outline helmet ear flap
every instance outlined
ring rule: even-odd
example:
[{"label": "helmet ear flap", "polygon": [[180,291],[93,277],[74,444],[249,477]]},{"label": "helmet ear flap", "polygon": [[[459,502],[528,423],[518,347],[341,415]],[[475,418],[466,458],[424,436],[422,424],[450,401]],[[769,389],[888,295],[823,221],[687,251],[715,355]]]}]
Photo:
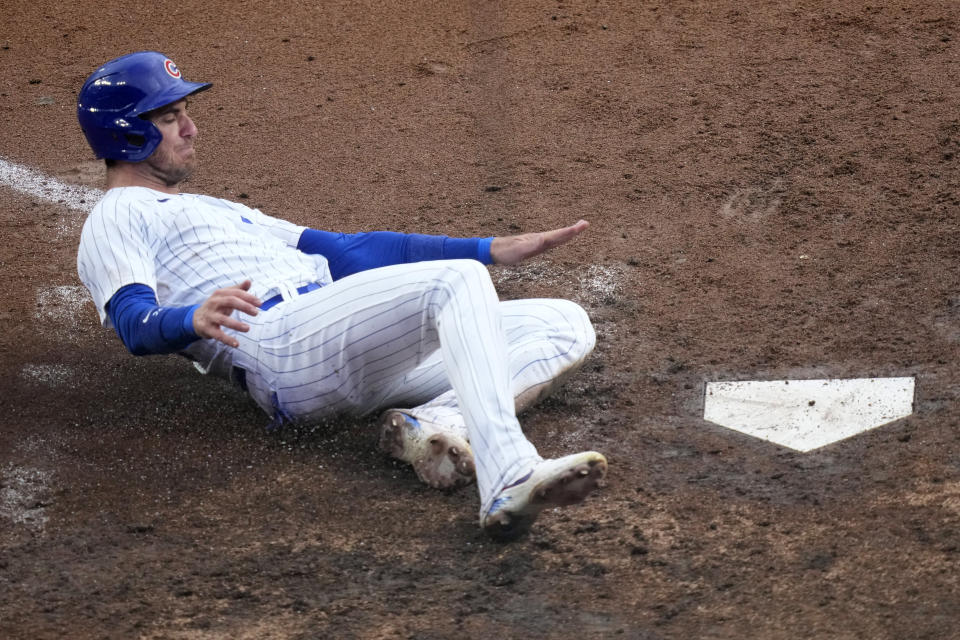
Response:
[{"label": "helmet ear flap", "polygon": [[124,132],[124,136],[126,144],[125,147],[129,161],[134,162],[139,162],[149,157],[154,151],[160,143],[162,139],[162,134],[152,123],[148,123],[149,127],[140,132]]},{"label": "helmet ear flap", "polygon": [[127,144],[136,147],[143,147],[147,141],[143,135],[131,133],[125,133],[124,136],[126,140]]},{"label": "helmet ear flap", "polygon": [[162,134],[151,121],[136,116],[132,118],[119,118],[113,121],[113,126],[105,129],[115,153],[113,159],[135,162],[143,161],[150,156],[162,140]]}]

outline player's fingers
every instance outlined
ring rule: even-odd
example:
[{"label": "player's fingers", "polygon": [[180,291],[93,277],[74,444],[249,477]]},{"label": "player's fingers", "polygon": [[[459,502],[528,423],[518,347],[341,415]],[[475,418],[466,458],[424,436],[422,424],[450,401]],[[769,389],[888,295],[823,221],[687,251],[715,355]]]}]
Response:
[{"label": "player's fingers", "polygon": [[234,290],[249,290],[252,285],[252,281],[248,279],[237,284],[228,286],[218,290],[214,293],[229,291]]},{"label": "player's fingers", "polygon": [[259,308],[262,303],[257,297],[237,289],[216,291],[209,300],[210,306],[215,309],[228,313],[234,310],[238,310],[247,314],[254,316],[259,313]]},{"label": "player's fingers", "polygon": [[252,281],[248,279],[236,285],[219,289],[213,292],[210,298],[228,296],[237,296],[259,306],[259,300],[253,295],[247,292],[252,285]]},{"label": "player's fingers", "polygon": [[563,228],[544,233],[544,240],[547,248],[551,248],[560,244],[570,241],[584,231],[590,225],[586,220],[581,220],[573,225]]},{"label": "player's fingers", "polygon": [[[226,294],[239,298],[256,306],[259,306],[261,302],[257,297],[247,291],[247,288],[235,287],[224,291]],[[249,281],[243,283],[249,285]]]},{"label": "player's fingers", "polygon": [[237,310],[252,316],[258,315],[261,301],[252,296],[242,298],[238,296],[226,301],[225,306],[230,309]]},{"label": "player's fingers", "polygon": [[221,314],[215,318],[217,326],[225,327],[243,332],[248,332],[250,328],[249,325],[237,319],[230,315]]},{"label": "player's fingers", "polygon": [[209,337],[215,339],[228,346],[235,348],[239,346],[239,342],[234,338],[228,334],[218,329],[210,333]]},{"label": "player's fingers", "polygon": [[589,227],[589,222],[582,219],[575,223],[566,227],[561,228],[548,233],[558,233],[564,235],[577,235]]},{"label": "player's fingers", "polygon": [[262,302],[259,298],[245,291],[241,291],[236,294],[238,298],[255,307],[259,308]]},{"label": "player's fingers", "polygon": [[199,336],[206,338],[214,338],[229,344],[228,340],[223,339],[226,335],[220,327],[224,327],[242,332],[248,332],[250,328],[249,325],[235,318],[229,313],[225,313],[218,311],[208,309],[204,311],[198,311],[194,317],[194,329]]}]

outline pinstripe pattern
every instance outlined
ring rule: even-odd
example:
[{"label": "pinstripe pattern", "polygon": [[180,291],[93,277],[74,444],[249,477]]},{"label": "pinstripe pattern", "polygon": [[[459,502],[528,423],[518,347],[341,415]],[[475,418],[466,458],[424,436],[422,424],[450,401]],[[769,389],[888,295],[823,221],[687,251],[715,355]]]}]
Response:
[{"label": "pinstripe pattern", "polygon": [[[595,346],[595,334],[586,312],[577,304],[563,299],[525,299],[500,302],[507,345],[512,395],[515,399],[515,409],[518,413],[530,407],[580,366]],[[451,428],[464,437],[471,439],[456,393],[446,380],[442,355],[438,351],[398,382],[383,402],[383,406],[394,407],[400,405],[420,403],[406,412],[416,417]],[[513,478],[513,469],[505,466],[498,475],[488,482],[493,492],[488,495],[481,494],[485,511],[489,505],[488,500]],[[474,444],[474,451],[478,458],[481,454]]]},{"label": "pinstripe pattern", "polygon": [[125,187],[110,190],[91,212],[82,229],[77,271],[93,297],[103,323],[107,324],[105,305],[116,291],[127,284],[142,283],[154,289],[162,306],[183,306],[201,303],[217,289],[235,285],[249,277],[255,282],[250,292],[264,300],[279,292],[278,285],[289,282],[295,288],[308,282],[328,283],[331,279],[325,258],[289,250],[288,244],[295,245],[303,228],[265,215],[258,211],[229,201],[189,194],[173,196],[142,187]]},{"label": "pinstripe pattern", "polygon": [[[475,261],[459,260],[391,266],[357,274],[283,303],[249,322],[254,326],[248,334],[235,334],[241,343],[233,363],[248,370],[247,383],[253,398],[267,411],[303,420],[339,413],[363,414],[386,407],[388,403],[424,398],[422,383],[440,396],[439,403],[455,406],[473,446],[481,499],[486,500],[523,464],[540,459],[535,449],[523,435],[513,409],[516,385],[530,384],[544,370],[510,362],[529,351],[529,332],[518,326],[525,314],[510,314],[516,348],[509,354],[501,308],[532,308],[498,302],[486,268]],[[569,348],[569,342],[553,350],[537,350],[536,358],[548,361]]]},{"label": "pinstripe pattern", "polygon": [[[245,368],[249,394],[266,412],[277,417],[305,420],[336,414],[361,415],[400,404],[420,404],[412,411],[465,431],[473,449],[482,506],[487,507],[498,491],[531,463],[541,459],[517,422],[515,398],[526,405],[563,373],[575,369],[592,350],[595,337],[585,312],[572,302],[556,300],[499,301],[485,266],[469,259],[396,265],[363,272],[332,282],[325,258],[292,250],[303,229],[235,203],[194,195],[170,196],[141,187],[110,190],[89,216],[82,233],[77,267],[106,324],[104,305],[119,288],[136,281],[155,288],[161,305],[201,304],[214,290],[251,278],[254,294],[263,299],[282,291],[285,300],[255,317],[242,316],[251,327],[248,333],[232,332],[241,345],[233,350],[213,340],[196,341],[185,351],[210,371],[226,377],[234,366]],[[325,286],[300,296],[289,293],[309,281]]]},{"label": "pinstripe pattern", "polygon": [[[575,371],[592,351],[595,344],[595,334],[586,312],[576,303],[560,299],[526,299],[500,302],[506,337],[512,388],[517,414],[527,409],[540,399],[540,395],[558,384],[563,377]],[[407,411],[418,418],[452,427],[463,437],[468,437],[456,397],[447,380],[441,355],[439,350],[392,387],[383,403],[387,407],[418,405]]]}]

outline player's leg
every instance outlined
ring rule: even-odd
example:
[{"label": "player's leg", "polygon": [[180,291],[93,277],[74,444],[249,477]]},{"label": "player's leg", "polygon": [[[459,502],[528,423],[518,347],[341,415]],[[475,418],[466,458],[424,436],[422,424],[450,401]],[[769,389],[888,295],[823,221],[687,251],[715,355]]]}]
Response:
[{"label": "player's leg", "polygon": [[[465,484],[472,480],[472,452],[469,445],[466,425],[453,392],[446,381],[441,355],[439,351],[402,379],[387,395],[383,403],[390,407],[412,407],[408,409],[389,409],[381,416],[379,444],[385,452],[412,465],[420,478],[432,486],[447,488]],[[548,395],[582,364],[594,347],[595,335],[587,313],[572,301],[553,299],[508,300],[501,303],[516,413],[520,413]]]},{"label": "player's leg", "polygon": [[338,412],[359,413],[375,402],[392,381],[410,373],[439,345],[444,369],[456,396],[473,447],[481,509],[480,523],[491,535],[507,538],[522,534],[543,508],[577,503],[598,484],[607,467],[602,455],[591,452],[544,461],[523,434],[515,415],[509,363],[498,300],[487,270],[477,262],[462,260],[397,266],[361,273],[282,304],[252,320],[249,334],[235,334],[241,343],[234,355],[234,364],[246,370],[249,392],[262,407],[279,415],[308,418]]},{"label": "player's leg", "polygon": [[391,388],[439,347],[449,385],[456,391],[460,410],[470,433],[480,492],[487,500],[528,462],[540,459],[534,447],[524,436],[516,418],[499,303],[486,267],[474,261],[461,260],[400,265],[359,273],[279,305],[249,321],[253,329],[247,334],[236,334],[241,343],[233,362],[247,371],[246,381],[252,397],[266,410],[280,416],[307,419],[338,413],[360,413],[373,406],[382,406],[384,390]]},{"label": "player's leg", "polygon": [[[523,300],[502,303],[512,388],[518,410],[541,399],[581,365],[594,347],[595,335],[587,314],[576,303],[560,300]],[[480,524],[492,537],[508,541],[525,533],[543,509],[575,504],[596,488],[606,472],[606,459],[600,454],[590,451],[555,459],[532,462],[507,485],[496,490],[488,500],[481,491]],[[411,451],[426,457],[428,465],[415,458],[406,458],[423,478],[425,469],[434,474],[423,479],[429,482],[463,478],[463,470],[454,463],[463,464],[466,426],[454,391],[449,390],[408,411],[386,411],[384,429],[388,444],[412,443]],[[442,365],[442,356],[435,355],[411,373],[405,382],[420,382],[405,389],[396,389],[397,394],[409,393],[414,397],[418,388],[437,390],[436,373]],[[430,441],[432,446],[415,446]]]},{"label": "player's leg", "polygon": [[[582,365],[594,348],[596,337],[591,323],[585,311],[574,302],[560,299],[525,299],[500,302],[516,413],[520,413],[546,397]],[[442,423],[455,422],[458,411],[455,394],[450,391],[441,354],[437,352],[425,360],[387,392],[383,402],[388,406],[400,403],[416,405],[415,412],[420,416]]]}]

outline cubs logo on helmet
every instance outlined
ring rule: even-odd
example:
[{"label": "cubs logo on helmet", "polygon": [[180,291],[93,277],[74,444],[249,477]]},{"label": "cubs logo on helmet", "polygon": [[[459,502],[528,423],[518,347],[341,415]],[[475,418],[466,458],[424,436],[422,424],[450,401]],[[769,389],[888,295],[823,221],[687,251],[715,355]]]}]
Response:
[{"label": "cubs logo on helmet", "polygon": [[167,58],[164,63],[164,67],[169,75],[174,78],[181,78],[181,74],[179,70],[173,61]]}]

